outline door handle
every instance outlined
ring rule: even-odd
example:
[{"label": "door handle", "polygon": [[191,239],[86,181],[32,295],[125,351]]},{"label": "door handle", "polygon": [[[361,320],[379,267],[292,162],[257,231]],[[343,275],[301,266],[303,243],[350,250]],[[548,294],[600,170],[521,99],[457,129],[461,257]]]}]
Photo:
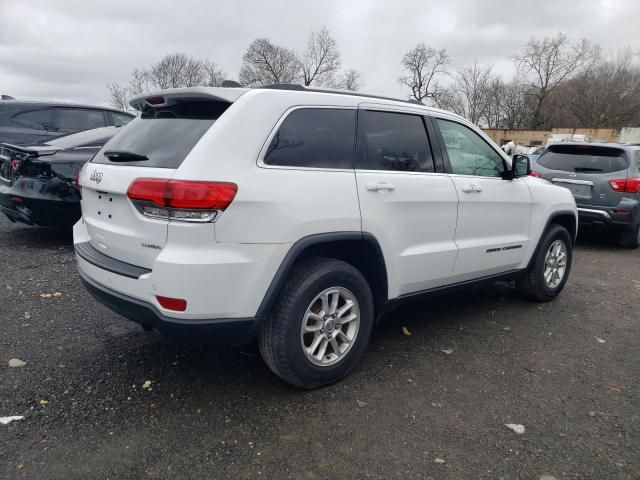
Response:
[{"label": "door handle", "polygon": [[388,191],[392,191],[396,188],[391,184],[386,182],[376,182],[378,183],[374,183],[366,184],[365,187],[368,191],[382,191],[386,190]]},{"label": "door handle", "polygon": [[468,185],[461,187],[462,192],[467,193],[474,193],[474,192],[478,193],[482,192],[482,188],[476,185]]}]

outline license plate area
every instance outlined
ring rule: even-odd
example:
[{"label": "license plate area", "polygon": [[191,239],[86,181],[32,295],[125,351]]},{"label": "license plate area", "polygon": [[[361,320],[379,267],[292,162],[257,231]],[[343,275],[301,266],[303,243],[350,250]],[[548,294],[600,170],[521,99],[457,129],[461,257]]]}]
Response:
[{"label": "license plate area", "polygon": [[97,191],[95,194],[95,212],[98,217],[103,221],[111,221],[113,218],[113,207],[114,197],[110,193]]},{"label": "license plate area", "polygon": [[561,186],[570,190],[574,197],[581,198],[591,198],[593,185],[589,182],[582,182],[567,180],[560,180],[554,179],[553,182],[555,184]]}]

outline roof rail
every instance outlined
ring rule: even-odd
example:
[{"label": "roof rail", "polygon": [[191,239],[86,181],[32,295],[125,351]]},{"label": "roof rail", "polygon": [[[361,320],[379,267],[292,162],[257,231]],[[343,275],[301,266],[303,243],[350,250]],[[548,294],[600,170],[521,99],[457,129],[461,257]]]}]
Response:
[{"label": "roof rail", "polygon": [[221,83],[221,87],[228,88],[241,88],[242,86],[241,84],[236,81],[232,80],[225,80]]},{"label": "roof rail", "polygon": [[415,99],[404,99],[382,96],[368,94],[351,91],[331,90],[326,90],[306,87],[299,84],[268,84],[254,88],[261,89],[266,89],[298,91],[303,91],[319,93],[324,93],[353,96],[394,101],[419,105],[423,105],[425,104]]},{"label": "roof rail", "polygon": [[269,84],[260,86],[255,88],[264,89],[287,90],[303,91],[310,90],[302,85],[298,84],[282,83],[284,84]]}]

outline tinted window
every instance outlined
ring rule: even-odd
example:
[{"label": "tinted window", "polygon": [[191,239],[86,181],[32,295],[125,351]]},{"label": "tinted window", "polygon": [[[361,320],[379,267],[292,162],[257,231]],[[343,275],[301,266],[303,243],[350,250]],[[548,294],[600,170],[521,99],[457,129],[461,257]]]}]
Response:
[{"label": "tinted window", "polygon": [[285,166],[294,166],[324,168],[338,168],[345,169],[354,168],[352,159],[355,139],[355,110],[308,108],[295,110],[290,113],[281,125],[269,146],[264,159],[265,164]]},{"label": "tinted window", "polygon": [[114,127],[102,127],[104,128],[94,129],[66,135],[58,137],[54,139],[46,139],[42,141],[42,143],[64,149],[81,147],[102,146],[120,130]]},{"label": "tinted window", "polygon": [[373,111],[361,111],[359,115],[358,136],[358,153],[356,163],[356,168],[374,170],[388,170],[414,172],[434,172],[434,166],[425,126],[421,116],[408,114]]},{"label": "tinted window", "polygon": [[105,119],[102,111],[98,111],[64,108],[66,109],[58,109],[59,115],[58,113],[57,130],[60,132],[64,132],[69,133],[96,128],[107,126],[106,125]]},{"label": "tinted window", "polygon": [[[230,104],[228,102],[198,101],[186,101],[167,107],[149,108],[119,131],[91,161],[97,163],[177,169],[204,134],[223,113]],[[148,157],[148,160],[133,162],[113,162],[103,154],[107,151],[128,152]]]},{"label": "tinted window", "polygon": [[53,109],[41,109],[39,110],[32,110],[16,114],[11,119],[13,123],[23,127],[39,130],[50,130],[52,127],[52,119]]},{"label": "tinted window", "polygon": [[133,117],[128,115],[117,113],[112,112],[112,115],[114,126],[119,127],[123,126],[130,122],[133,118]]},{"label": "tinted window", "polygon": [[588,173],[609,173],[628,169],[628,163],[622,150],[616,148],[584,145],[553,145],[538,159],[537,163],[548,169],[573,172]]},{"label": "tinted window", "polygon": [[456,174],[494,177],[498,177],[504,169],[504,163],[502,158],[494,149],[475,132],[462,124],[441,119],[436,119],[445,144],[445,148],[451,167],[451,173]]}]

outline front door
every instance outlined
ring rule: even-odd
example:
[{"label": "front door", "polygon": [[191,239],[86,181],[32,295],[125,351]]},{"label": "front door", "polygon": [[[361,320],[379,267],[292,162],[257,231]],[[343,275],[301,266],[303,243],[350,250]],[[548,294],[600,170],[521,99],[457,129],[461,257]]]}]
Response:
[{"label": "front door", "polygon": [[470,127],[452,120],[438,118],[434,121],[439,132],[439,137],[450,174],[460,200],[455,238],[456,244],[459,250],[453,271],[448,283],[456,283],[509,271],[517,268],[522,262],[528,246],[532,199],[528,186],[523,179],[505,180],[501,176],[507,167],[505,159],[480,134]]},{"label": "front door", "polygon": [[358,139],[355,165],[362,220],[362,230],[374,235],[380,243],[385,256],[389,281],[389,298],[432,288],[444,285],[450,275],[455,261],[457,250],[454,240],[457,216],[458,198],[454,184],[446,173],[435,173],[433,155],[422,115],[361,108],[358,117]]}]

